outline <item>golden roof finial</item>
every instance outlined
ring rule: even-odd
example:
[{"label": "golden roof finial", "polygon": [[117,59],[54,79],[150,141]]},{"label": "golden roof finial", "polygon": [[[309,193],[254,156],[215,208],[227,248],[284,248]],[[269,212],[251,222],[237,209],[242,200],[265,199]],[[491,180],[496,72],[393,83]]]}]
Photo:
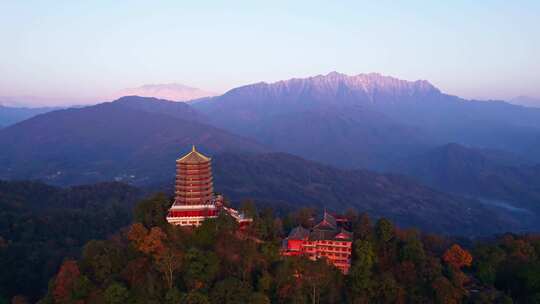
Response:
[{"label": "golden roof finial", "polygon": [[182,161],[189,162],[193,163],[210,161],[210,158],[204,155],[197,151],[195,145],[192,145],[192,147],[191,151],[180,158],[176,160],[178,161]]}]

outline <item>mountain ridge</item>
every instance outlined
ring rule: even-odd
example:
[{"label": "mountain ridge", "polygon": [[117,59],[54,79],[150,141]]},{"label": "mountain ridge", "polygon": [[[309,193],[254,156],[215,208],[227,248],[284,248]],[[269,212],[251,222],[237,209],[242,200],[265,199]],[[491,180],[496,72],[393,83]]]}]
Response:
[{"label": "mountain ridge", "polygon": [[16,107],[6,106],[0,105],[0,127],[6,127],[35,116],[41,114],[60,109],[56,107],[44,107],[36,108],[20,107]]},{"label": "mountain ridge", "polygon": [[165,99],[173,101],[187,101],[216,95],[218,94],[197,88],[177,83],[169,83],[165,84],[147,84],[137,87],[124,89],[115,93],[111,96],[114,100],[124,96],[129,96],[152,97],[160,99]]},{"label": "mountain ridge", "polygon": [[[183,151],[178,151],[179,147],[189,147],[194,143],[204,151],[267,151],[265,147],[253,141],[193,120],[187,105],[170,103],[165,105],[181,110],[165,114],[158,111],[144,111],[145,105],[140,103],[141,98],[137,97],[133,104],[127,105],[125,100],[81,108],[60,110],[41,115],[0,130],[0,145],[5,147],[0,157],[1,177],[11,179],[33,179],[38,178],[54,184],[73,184],[114,180],[143,184],[149,175],[159,179],[163,175],[168,176],[169,172],[160,172],[158,168],[163,168],[168,159],[172,161]],[[153,99],[149,99],[146,104],[160,104]],[[184,114],[189,116],[182,119]]]},{"label": "mountain ridge", "polygon": [[[409,153],[451,142],[503,150],[523,155],[540,162],[540,156],[532,151],[540,150],[540,110],[512,105],[502,101],[485,101],[467,100],[443,93],[425,80],[407,81],[374,73],[349,76],[335,72],[306,78],[298,78],[270,83],[258,83],[233,89],[220,96],[201,99],[190,104],[207,117],[209,123],[237,134],[252,138],[278,150],[284,150],[288,143],[295,143],[303,148],[290,151],[303,157],[337,166],[352,166],[379,170],[397,159],[393,154],[402,146],[410,147],[412,142],[416,147],[402,152]],[[335,155],[322,155],[318,152],[321,146],[311,143],[312,139],[316,141],[318,134],[326,134],[327,144],[335,148]],[[345,164],[334,162],[338,155],[361,150]],[[350,117],[354,113],[360,113],[358,117],[372,122],[353,125],[342,117]],[[365,138],[367,143],[379,141],[374,147],[357,141]],[[290,132],[282,132],[286,125]],[[416,134],[407,131],[415,128]],[[395,140],[384,141],[393,136]],[[295,121],[304,121],[301,126]]]},{"label": "mountain ridge", "polygon": [[521,160],[515,156],[497,151],[467,147],[456,144],[448,144],[428,151],[424,153],[404,159],[392,168],[392,172],[408,175],[427,185],[443,191],[488,200],[497,200],[516,207],[540,211],[540,165]]}]

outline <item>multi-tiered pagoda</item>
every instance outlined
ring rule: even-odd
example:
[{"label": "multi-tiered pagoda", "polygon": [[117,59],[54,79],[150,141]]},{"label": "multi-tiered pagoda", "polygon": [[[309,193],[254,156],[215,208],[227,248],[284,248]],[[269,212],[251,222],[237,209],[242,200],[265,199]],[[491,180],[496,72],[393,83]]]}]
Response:
[{"label": "multi-tiered pagoda", "polygon": [[197,226],[201,225],[203,221],[209,218],[216,218],[220,212],[224,211],[228,213],[237,220],[241,227],[252,221],[252,219],[246,217],[241,213],[231,208],[227,208],[223,206],[223,196],[214,194],[213,187],[213,180],[211,163],[211,159],[197,151],[194,145],[190,152],[176,161],[176,173],[175,198],[166,218],[169,223],[182,226]]},{"label": "multi-tiered pagoda", "polygon": [[213,189],[213,180],[211,164],[211,159],[197,151],[193,145],[191,152],[180,158],[176,162],[176,173],[175,198],[167,216],[167,221],[172,224],[184,226],[198,226],[207,218],[216,218],[222,203],[222,197],[214,194]]}]

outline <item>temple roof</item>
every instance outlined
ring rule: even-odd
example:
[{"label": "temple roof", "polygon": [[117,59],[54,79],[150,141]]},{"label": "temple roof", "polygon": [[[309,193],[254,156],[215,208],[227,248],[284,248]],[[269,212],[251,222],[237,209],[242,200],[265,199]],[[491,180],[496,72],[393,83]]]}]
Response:
[{"label": "temple roof", "polygon": [[288,237],[288,239],[303,239],[307,238],[310,234],[310,230],[307,229],[302,227],[303,226],[298,226],[291,231]]},{"label": "temple roof", "polygon": [[190,152],[179,159],[176,161],[179,162],[189,164],[194,164],[205,163],[211,160],[212,159],[204,155],[197,151],[194,145],[193,144],[191,152],[190,150]]},{"label": "temple roof", "polygon": [[322,221],[316,225],[315,226],[314,228],[318,229],[335,230],[337,227],[336,218],[329,213],[325,211],[323,217]]}]

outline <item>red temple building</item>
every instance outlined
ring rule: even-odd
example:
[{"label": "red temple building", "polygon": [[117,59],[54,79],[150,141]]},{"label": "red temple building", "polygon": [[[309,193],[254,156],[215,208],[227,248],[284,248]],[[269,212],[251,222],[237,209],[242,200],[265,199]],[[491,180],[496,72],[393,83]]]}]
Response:
[{"label": "red temple building", "polygon": [[171,224],[183,226],[200,226],[202,222],[208,218],[216,218],[220,212],[224,211],[228,213],[237,220],[241,227],[250,223],[252,219],[246,217],[238,211],[231,208],[227,208],[223,206],[223,196],[214,194],[211,159],[197,151],[194,145],[190,152],[176,161],[176,172],[175,195],[174,201],[166,217],[167,221]]},{"label": "red temple building", "polygon": [[294,228],[283,242],[281,254],[285,256],[295,256],[302,255],[314,260],[324,258],[347,275],[351,264],[352,245],[353,239],[352,232],[348,231],[348,222],[342,217],[335,216],[325,211],[322,221],[316,225],[311,229],[307,229],[301,226]]}]

